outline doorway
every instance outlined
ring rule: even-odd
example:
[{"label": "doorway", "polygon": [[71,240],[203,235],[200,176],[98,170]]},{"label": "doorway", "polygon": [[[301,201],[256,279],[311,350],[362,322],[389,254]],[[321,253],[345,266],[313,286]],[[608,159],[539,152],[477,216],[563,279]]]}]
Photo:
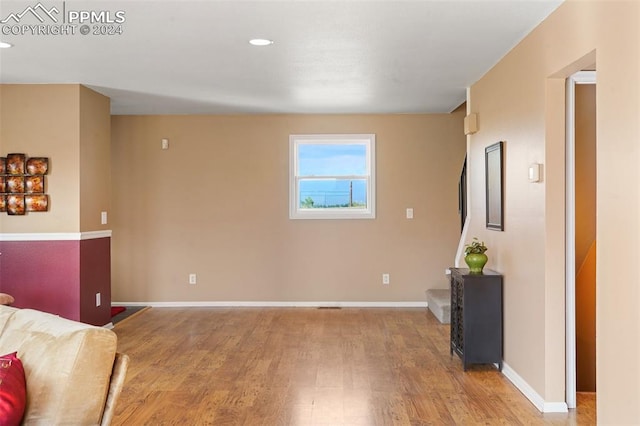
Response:
[{"label": "doorway", "polygon": [[595,323],[596,309],[595,305],[596,283],[596,161],[596,71],[582,71],[571,76],[567,81],[567,88],[566,187],[566,270],[566,328],[566,363],[567,379],[566,384],[568,408],[575,408],[577,404],[577,392],[596,392],[596,344]]}]

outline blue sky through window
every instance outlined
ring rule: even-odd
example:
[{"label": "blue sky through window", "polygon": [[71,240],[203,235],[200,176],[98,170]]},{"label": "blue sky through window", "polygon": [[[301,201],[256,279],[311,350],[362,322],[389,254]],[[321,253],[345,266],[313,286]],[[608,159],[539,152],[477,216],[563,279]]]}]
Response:
[{"label": "blue sky through window", "polygon": [[367,175],[367,161],[366,154],[367,146],[364,144],[305,144],[298,145],[298,172],[299,176],[329,176],[352,175]]},{"label": "blue sky through window", "polygon": [[290,147],[290,219],[375,219],[375,134],[319,134],[317,135],[289,135]]}]

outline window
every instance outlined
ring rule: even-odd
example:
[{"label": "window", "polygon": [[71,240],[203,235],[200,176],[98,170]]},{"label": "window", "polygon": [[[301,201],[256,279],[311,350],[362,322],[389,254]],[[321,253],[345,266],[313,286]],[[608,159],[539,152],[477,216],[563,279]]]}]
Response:
[{"label": "window", "polygon": [[290,219],[368,219],[375,218],[375,134],[348,134],[346,135],[290,135]]}]

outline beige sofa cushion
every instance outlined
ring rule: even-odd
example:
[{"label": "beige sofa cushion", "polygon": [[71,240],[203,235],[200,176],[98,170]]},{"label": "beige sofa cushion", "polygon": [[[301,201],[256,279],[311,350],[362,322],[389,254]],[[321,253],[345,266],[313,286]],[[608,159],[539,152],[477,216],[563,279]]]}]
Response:
[{"label": "beige sofa cushion", "polygon": [[[116,352],[117,340],[115,333],[107,329],[79,323],[41,312],[27,309],[13,311],[12,315],[8,318],[0,336],[0,354],[16,351],[24,366],[27,385],[27,404],[23,424],[34,425],[96,425],[100,423],[104,406],[108,391],[110,378]],[[8,307],[0,306],[0,326],[7,312]]]},{"label": "beige sofa cushion", "polygon": [[[0,305],[0,335],[1,335],[7,322],[12,315],[20,309],[8,306],[6,306]],[[0,355],[4,355],[1,352]]]}]

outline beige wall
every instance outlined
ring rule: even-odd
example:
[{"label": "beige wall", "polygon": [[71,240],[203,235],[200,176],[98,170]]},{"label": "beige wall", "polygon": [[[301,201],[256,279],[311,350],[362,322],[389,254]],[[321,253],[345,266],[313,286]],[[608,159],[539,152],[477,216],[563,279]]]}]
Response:
[{"label": "beige wall", "polygon": [[[472,136],[470,144],[471,220],[469,235],[477,235],[490,246],[490,266],[505,273],[504,304],[505,361],[548,402],[565,401],[564,327],[564,78],[597,61],[597,165],[598,169],[597,234],[597,339],[598,422],[604,424],[636,424],[640,419],[640,407],[634,401],[640,400],[640,355],[639,272],[627,265],[635,265],[640,257],[640,230],[638,226],[640,189],[638,170],[640,130],[640,31],[640,1],[567,1],[470,89],[469,108],[479,116],[479,132]],[[499,140],[506,140],[505,232],[493,232],[484,229],[483,148]],[[544,163],[544,183],[527,183],[527,167],[532,162]]]},{"label": "beige wall", "polygon": [[[464,157],[463,112],[433,115],[376,115],[324,116],[302,115],[239,116],[116,116],[112,117],[113,245],[113,300],[121,301],[426,301],[424,290],[447,285],[444,269],[452,264],[459,235],[457,208],[457,180]],[[377,138],[377,218],[373,220],[289,220],[288,215],[288,191],[289,133],[375,133]],[[381,273],[390,273],[391,285],[381,286]],[[198,274],[198,285],[188,285],[188,273]],[[161,150],[161,138],[170,138],[170,150]],[[414,207],[414,220],[405,219],[405,208]]]},{"label": "beige wall", "polygon": [[108,98],[81,85],[80,93],[80,228],[82,232],[110,229],[110,224],[101,225],[101,212],[109,212],[111,196],[111,163],[110,150],[111,138],[110,131],[111,125],[110,102]]},{"label": "beige wall", "polygon": [[109,99],[81,85],[69,84],[65,85],[0,85],[0,156],[12,152],[24,153],[28,156],[49,156],[49,172],[46,179],[46,192],[49,196],[49,212],[31,213],[24,216],[9,216],[5,213],[0,214],[0,232],[5,233],[75,232],[108,229],[108,225],[100,225],[100,212],[108,210],[110,201],[110,122]]},{"label": "beige wall", "polygon": [[5,155],[12,152],[24,153],[30,156],[40,156],[49,157],[49,174],[47,175],[45,191],[49,196],[49,212],[29,213],[24,216],[9,216],[5,213],[0,214],[0,233],[79,232],[79,207],[80,203],[79,182],[79,144],[80,122],[79,85],[0,85],[0,154]]}]

